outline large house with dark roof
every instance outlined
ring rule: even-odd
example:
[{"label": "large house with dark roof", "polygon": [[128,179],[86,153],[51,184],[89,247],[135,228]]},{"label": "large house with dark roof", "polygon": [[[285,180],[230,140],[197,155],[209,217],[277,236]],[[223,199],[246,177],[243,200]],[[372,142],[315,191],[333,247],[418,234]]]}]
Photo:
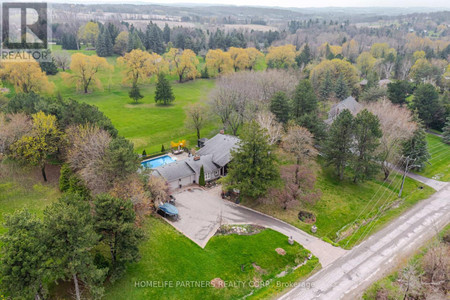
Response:
[{"label": "large house with dark roof", "polygon": [[162,176],[168,183],[170,188],[173,189],[197,183],[199,182],[200,170],[203,165],[205,177],[207,182],[218,178],[226,174],[228,164],[231,160],[231,150],[237,147],[239,139],[236,137],[220,133],[208,140],[202,140],[202,148],[197,151],[196,155],[183,160],[160,166],[154,169],[152,174],[156,176]]},{"label": "large house with dark roof", "polygon": [[343,110],[347,109],[354,115],[355,115],[364,107],[359,103],[358,103],[354,97],[350,96],[349,97],[332,106],[328,114],[328,119],[324,120],[326,124],[331,125],[335,119]]}]

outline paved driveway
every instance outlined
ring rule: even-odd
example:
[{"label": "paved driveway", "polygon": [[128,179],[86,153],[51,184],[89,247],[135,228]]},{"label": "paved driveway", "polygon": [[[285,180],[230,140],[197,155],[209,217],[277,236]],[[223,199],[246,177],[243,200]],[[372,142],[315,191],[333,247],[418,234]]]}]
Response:
[{"label": "paved driveway", "polygon": [[179,219],[176,221],[167,221],[177,229],[200,246],[204,248],[209,240],[216,232],[219,227],[224,224],[251,224],[260,225],[277,231],[287,236],[292,236],[294,240],[312,252],[320,261],[324,267],[330,264],[335,260],[344,255],[347,251],[329,244],[293,226],[282,221],[255,211],[221,199],[220,194],[221,191],[220,186],[212,189],[204,190],[196,188],[179,192],[174,195],[176,199],[176,206],[179,211]]}]

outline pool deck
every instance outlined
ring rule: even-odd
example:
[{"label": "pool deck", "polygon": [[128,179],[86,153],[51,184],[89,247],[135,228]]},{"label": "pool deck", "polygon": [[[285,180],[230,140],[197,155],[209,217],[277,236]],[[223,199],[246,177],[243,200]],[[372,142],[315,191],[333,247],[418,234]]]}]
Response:
[{"label": "pool deck", "polygon": [[170,152],[166,154],[162,154],[158,156],[146,159],[140,162],[143,163],[152,160],[157,159],[162,157],[167,156],[171,157],[173,160],[178,161],[183,160],[189,157],[187,152],[184,152],[180,154],[176,155]]}]

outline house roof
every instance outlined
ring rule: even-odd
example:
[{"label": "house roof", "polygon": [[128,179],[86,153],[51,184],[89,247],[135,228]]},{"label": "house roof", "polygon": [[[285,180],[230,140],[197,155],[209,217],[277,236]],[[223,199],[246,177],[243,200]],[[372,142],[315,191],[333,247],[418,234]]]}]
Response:
[{"label": "house roof", "polygon": [[324,122],[330,125],[333,121],[343,110],[347,109],[354,115],[355,115],[362,109],[362,105],[356,101],[357,100],[353,97],[351,96],[347,98],[332,106],[330,110],[328,116],[330,117]]},{"label": "house roof", "polygon": [[212,159],[214,155],[208,154],[210,155],[199,156],[199,160],[195,160],[193,156],[183,161],[188,165],[195,173],[200,174],[200,171],[202,164],[204,168],[204,172],[207,173],[213,172],[218,169],[218,166],[214,164]]},{"label": "house roof", "polygon": [[153,173],[157,172],[160,176],[164,177],[168,182],[172,181],[187,177],[195,174],[194,170],[184,161],[186,160],[182,160],[163,165],[156,168],[155,168]]},{"label": "house roof", "polygon": [[212,161],[217,165],[221,167],[225,166],[227,164],[231,161],[231,150],[238,146],[239,139],[233,136],[222,134],[218,134],[210,139],[205,143],[204,147],[197,151],[197,154],[201,156],[212,155]]}]

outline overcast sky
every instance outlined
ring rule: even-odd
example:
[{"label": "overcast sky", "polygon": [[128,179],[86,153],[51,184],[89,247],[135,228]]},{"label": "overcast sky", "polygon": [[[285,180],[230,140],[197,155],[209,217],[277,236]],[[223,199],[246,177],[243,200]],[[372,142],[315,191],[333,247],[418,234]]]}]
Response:
[{"label": "overcast sky", "polygon": [[213,4],[249,5],[254,6],[269,6],[292,7],[328,7],[332,6],[337,7],[450,7],[450,0],[313,0],[315,1],[307,0],[281,0],[277,1],[273,0],[166,0],[154,1],[140,0],[140,2],[158,3],[162,4],[167,3],[190,3]]}]

